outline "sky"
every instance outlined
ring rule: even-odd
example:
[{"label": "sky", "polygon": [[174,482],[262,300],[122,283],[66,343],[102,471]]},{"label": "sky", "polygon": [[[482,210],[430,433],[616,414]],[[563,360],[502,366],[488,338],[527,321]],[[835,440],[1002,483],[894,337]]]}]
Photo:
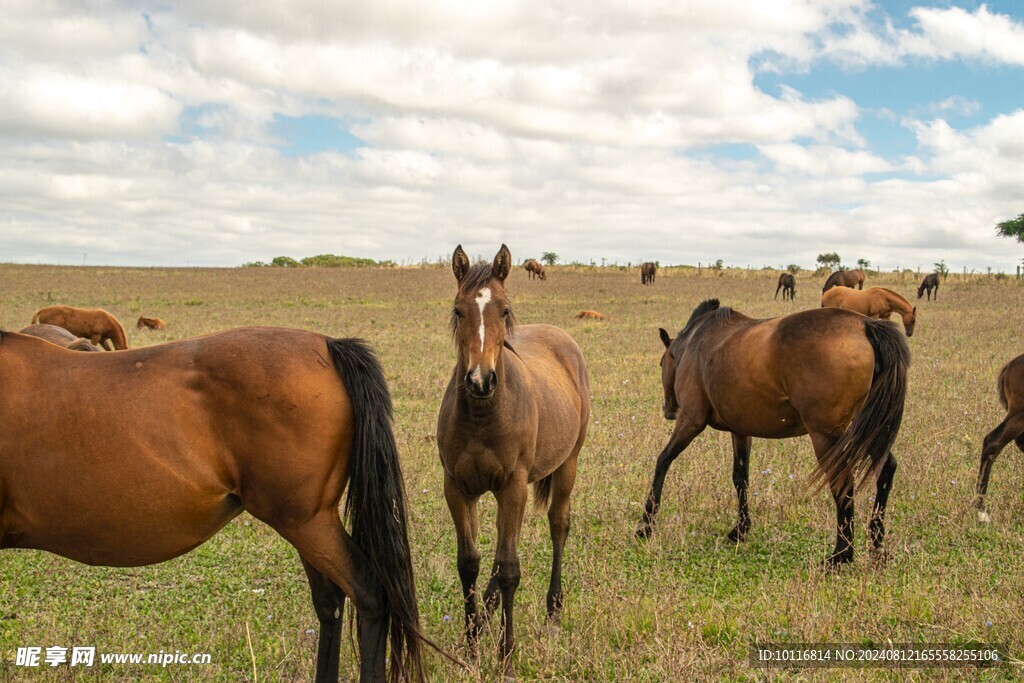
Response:
[{"label": "sky", "polygon": [[504,241],[517,262],[553,250],[563,261],[680,264],[715,262],[744,267],[813,266],[818,254],[836,251],[849,266],[864,258],[880,268],[923,268],[943,259],[953,269],[1012,271],[1024,256],[1024,245],[995,235],[995,224],[1024,213],[1024,2],[817,0],[527,0],[516,2],[377,0],[373,3],[300,0],[248,3],[208,0],[158,2],[6,0],[0,22],[0,262],[166,266],[233,266],[250,261],[331,253],[410,263],[447,257],[460,242],[470,254],[490,258]]}]

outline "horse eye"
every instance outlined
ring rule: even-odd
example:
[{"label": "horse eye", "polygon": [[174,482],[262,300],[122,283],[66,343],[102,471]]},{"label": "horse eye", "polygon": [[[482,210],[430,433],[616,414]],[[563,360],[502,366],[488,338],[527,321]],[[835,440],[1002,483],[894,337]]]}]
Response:
[{"label": "horse eye", "polygon": [[456,319],[461,319],[463,316],[461,312],[457,309],[453,309],[452,314]]},{"label": "horse eye", "polygon": [[502,314],[504,318],[508,318],[511,313],[511,309],[507,308],[503,310],[503,314]]}]

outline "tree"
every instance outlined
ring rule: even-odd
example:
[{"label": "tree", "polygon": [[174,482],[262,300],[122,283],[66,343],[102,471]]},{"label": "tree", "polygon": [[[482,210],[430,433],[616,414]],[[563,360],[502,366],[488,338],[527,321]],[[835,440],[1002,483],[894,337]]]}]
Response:
[{"label": "tree", "polygon": [[934,263],[934,272],[941,275],[944,281],[949,273],[949,269],[944,260],[939,261],[941,262]]},{"label": "tree", "polygon": [[275,267],[297,267],[301,264],[292,258],[287,256],[277,256],[272,259],[271,265]]},{"label": "tree", "polygon": [[552,266],[556,264],[559,259],[558,253],[548,251],[550,252],[543,252],[541,259],[545,265]]},{"label": "tree", "polygon": [[795,264],[790,264],[785,268],[788,272],[794,275],[798,274],[801,269],[799,265]]},{"label": "tree", "polygon": [[857,260],[858,268],[866,270],[871,266],[870,261],[866,259],[861,258]]},{"label": "tree", "polygon": [[1024,243],[1024,212],[1016,218],[998,223],[996,227],[996,231],[999,236],[1008,237],[1013,237],[1019,242]]},{"label": "tree", "polygon": [[837,253],[833,252],[829,253],[818,254],[817,263],[822,267],[838,268],[841,263],[841,258]]}]

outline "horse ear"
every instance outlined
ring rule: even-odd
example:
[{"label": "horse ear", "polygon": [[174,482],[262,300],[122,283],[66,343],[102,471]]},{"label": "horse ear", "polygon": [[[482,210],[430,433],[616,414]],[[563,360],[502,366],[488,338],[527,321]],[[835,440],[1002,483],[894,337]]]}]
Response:
[{"label": "horse ear", "polygon": [[453,254],[452,261],[452,267],[456,280],[460,282],[470,269],[470,261],[460,244],[456,248]]},{"label": "horse ear", "polygon": [[512,266],[512,260],[510,252],[506,245],[502,244],[492,263],[492,274],[503,283],[509,274]]},{"label": "horse ear", "polygon": [[664,328],[659,328],[660,338],[667,349],[671,343],[671,338],[668,332]]}]

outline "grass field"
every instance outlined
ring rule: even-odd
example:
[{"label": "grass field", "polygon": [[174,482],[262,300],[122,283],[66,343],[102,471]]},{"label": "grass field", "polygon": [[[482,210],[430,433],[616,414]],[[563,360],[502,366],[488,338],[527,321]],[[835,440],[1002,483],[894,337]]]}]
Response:
[{"label": "grass field", "polygon": [[[834,577],[817,570],[834,541],[834,506],[828,493],[810,495],[805,484],[815,462],[808,438],[754,442],[749,498],[754,525],[748,541],[736,548],[724,539],[736,516],[729,435],[707,430],[670,470],[656,536],[641,546],[632,539],[656,457],[671,431],[661,414],[659,325],[675,333],[699,301],[714,296],[749,316],[768,317],[817,306],[821,279],[798,278],[796,304],[773,301],[776,272],[728,271],[721,277],[662,271],[653,287],[641,287],[639,273],[608,269],[575,272],[555,268],[546,282],[530,282],[519,268],[507,282],[520,323],[549,322],[568,330],[589,360],[594,415],[581,457],[565,564],[566,607],[560,630],[544,625],[544,602],[551,551],[545,516],[529,512],[520,548],[524,576],[517,597],[517,671],[523,680],[605,681],[897,679],[925,672],[870,670],[765,671],[748,666],[747,649],[753,642],[917,643],[981,641],[1004,643],[1019,662],[989,671],[942,669],[927,673],[928,678],[1001,680],[1024,676],[1019,659],[1024,653],[1024,459],[1012,444],[995,464],[990,492],[991,525],[978,526],[971,506],[982,437],[1003,418],[994,386],[999,366],[1024,350],[1020,329],[1024,289],[1013,280],[948,278],[936,302],[920,301],[905,420],[894,450],[900,464],[888,510],[888,564],[874,567],[867,559],[867,495],[857,498],[857,561]],[[435,443],[436,414],[455,359],[446,325],[455,283],[448,269],[142,269],[0,266],[0,328],[14,331],[27,324],[34,310],[50,303],[104,307],[127,324],[131,346],[149,345],[225,328],[255,324],[288,326],[369,339],[381,356],[396,403],[397,431],[410,502],[411,537],[424,630],[443,646],[464,657],[460,588],[455,565],[455,537],[441,491],[442,474]],[[37,551],[0,552],[0,680],[92,680],[303,681],[312,678],[317,626],[297,553],[270,529],[244,514],[195,552],[158,566],[134,569],[92,568]],[[209,666],[98,666],[45,672],[13,666],[17,646],[95,646],[99,652],[210,652]],[[496,632],[487,635],[478,669],[467,673],[429,656],[432,681],[494,680],[498,675]],[[495,535],[493,498],[481,500],[481,566],[489,567]],[[875,275],[868,279],[914,298],[918,278]],[[165,332],[137,332],[133,323],[140,314],[168,320]],[[355,650],[347,641],[342,648],[343,672],[356,676]],[[585,307],[608,315],[606,322],[578,322],[572,315]],[[103,404],[102,386],[83,399]]]}]

